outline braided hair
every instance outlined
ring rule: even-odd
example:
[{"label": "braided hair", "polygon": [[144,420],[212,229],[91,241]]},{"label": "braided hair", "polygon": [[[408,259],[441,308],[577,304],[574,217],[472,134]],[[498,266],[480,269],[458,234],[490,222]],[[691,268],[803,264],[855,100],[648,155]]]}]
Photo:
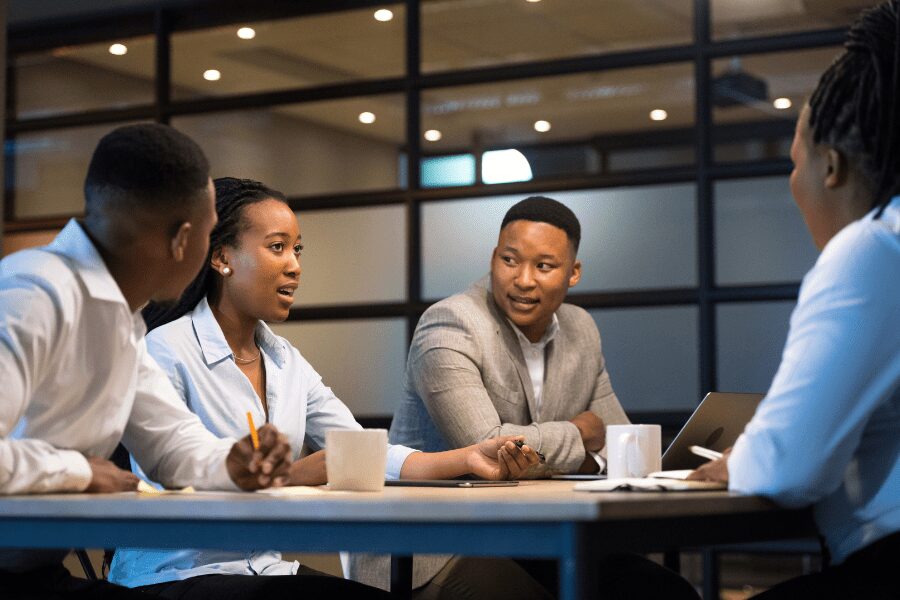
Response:
[{"label": "braided hair", "polygon": [[877,208],[876,219],[893,197],[900,192],[900,136],[897,129],[900,124],[900,11],[900,0],[891,0],[863,12],[850,29],[844,46],[845,50],[823,74],[810,100],[810,125],[815,143],[824,143],[835,148],[853,160],[874,193],[872,208]]},{"label": "braided hair", "polygon": [[225,246],[237,247],[239,234],[246,226],[243,220],[244,211],[247,206],[269,199],[274,199],[286,203],[286,198],[283,193],[272,189],[257,181],[227,177],[214,180],[218,221],[211,232],[209,250],[206,260],[200,272],[174,305],[151,303],[146,306],[142,312],[148,331],[172,321],[193,310],[204,296],[215,293],[221,275],[211,267],[211,260],[214,252]]}]

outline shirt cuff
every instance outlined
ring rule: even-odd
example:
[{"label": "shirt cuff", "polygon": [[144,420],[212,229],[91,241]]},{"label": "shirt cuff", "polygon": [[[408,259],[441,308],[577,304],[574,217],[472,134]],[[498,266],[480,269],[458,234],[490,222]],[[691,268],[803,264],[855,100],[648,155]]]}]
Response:
[{"label": "shirt cuff", "polygon": [[606,459],[597,452],[587,452],[597,463],[599,467],[598,473],[602,473],[606,470],[607,463]]},{"label": "shirt cuff", "polygon": [[61,461],[61,467],[59,474],[61,478],[57,485],[53,485],[50,489],[54,491],[67,491],[80,492],[86,490],[92,481],[93,475],[92,469],[88,461],[80,452],[68,450],[61,450],[56,453],[57,458]]},{"label": "shirt cuff", "polygon": [[205,489],[223,491],[242,491],[240,487],[233,481],[227,469],[227,457],[234,442],[233,440],[227,438],[223,440],[223,446],[227,444],[220,460],[214,461],[210,468],[206,480],[200,489]]},{"label": "shirt cuff", "polygon": [[385,475],[387,480],[399,480],[402,467],[406,459],[413,453],[419,451],[414,449],[399,445],[388,445]]}]

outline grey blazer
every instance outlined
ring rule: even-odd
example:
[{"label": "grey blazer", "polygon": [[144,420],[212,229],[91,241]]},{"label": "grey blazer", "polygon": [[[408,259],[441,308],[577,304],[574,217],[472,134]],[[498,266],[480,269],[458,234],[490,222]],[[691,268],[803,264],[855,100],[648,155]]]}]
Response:
[{"label": "grey blazer", "polygon": [[[607,424],[623,424],[629,421],[613,391],[602,354],[600,336],[592,317],[580,307],[564,304],[558,310],[559,331],[547,347],[545,378],[540,411],[536,410],[530,376],[513,326],[498,309],[491,294],[489,277],[484,277],[464,292],[434,304],[423,314],[416,328],[408,356],[404,395],[393,419],[389,442],[428,451],[439,451],[467,446],[497,435],[525,435],[526,443],[545,455],[547,462],[544,472],[575,472],[586,457],[578,429],[568,420],[587,409],[595,413]],[[387,590],[390,581],[387,557],[351,556],[350,577]],[[417,556],[414,561],[414,588],[425,584],[446,564],[448,556]]]}]

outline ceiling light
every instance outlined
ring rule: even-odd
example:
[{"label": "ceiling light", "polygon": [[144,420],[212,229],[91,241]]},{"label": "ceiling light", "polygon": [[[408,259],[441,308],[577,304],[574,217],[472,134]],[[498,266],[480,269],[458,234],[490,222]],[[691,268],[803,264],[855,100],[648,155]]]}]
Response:
[{"label": "ceiling light", "polygon": [[392,20],[394,16],[393,12],[388,9],[380,9],[374,12],[374,18],[380,22],[387,22]]},{"label": "ceiling light", "polygon": [[256,31],[250,27],[240,27],[237,32],[237,36],[242,39],[247,40],[253,39],[256,35]]},{"label": "ceiling light", "polygon": [[543,120],[539,120],[534,123],[533,127],[536,131],[542,133],[548,132],[551,128],[550,122]]},{"label": "ceiling light", "polygon": [[215,69],[208,69],[203,74],[203,78],[208,81],[218,81],[221,77],[221,72]]},{"label": "ceiling light", "polygon": [[773,105],[776,109],[783,110],[790,108],[793,105],[790,99],[786,97],[781,97],[773,100]]},{"label": "ceiling light", "polygon": [[650,112],[649,116],[650,116],[651,120],[656,121],[662,121],[668,118],[668,114],[665,110],[661,109],[655,109]]},{"label": "ceiling light", "polygon": [[376,116],[371,112],[366,111],[359,114],[358,118],[361,123],[366,124],[371,124],[375,122]]},{"label": "ceiling light", "polygon": [[527,2],[532,3],[536,3],[542,1],[540,0],[526,0]]},{"label": "ceiling light", "polygon": [[127,48],[124,44],[118,43],[113,43],[109,48],[109,53],[117,56],[121,56],[127,54]]},{"label": "ceiling light", "polygon": [[438,130],[434,129],[430,129],[424,133],[424,137],[427,141],[431,142],[435,142],[439,141],[442,137],[442,133]]}]

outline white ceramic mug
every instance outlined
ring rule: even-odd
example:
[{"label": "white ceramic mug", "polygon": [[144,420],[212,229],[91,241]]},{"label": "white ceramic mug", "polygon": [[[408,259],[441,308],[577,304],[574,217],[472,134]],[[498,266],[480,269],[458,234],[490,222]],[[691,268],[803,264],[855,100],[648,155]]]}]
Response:
[{"label": "white ceramic mug", "polygon": [[366,429],[364,430],[328,430],[325,434],[326,445],[325,450],[327,479],[329,487],[336,490],[381,491],[384,486],[387,446],[387,431],[383,429]]},{"label": "white ceramic mug", "polygon": [[610,479],[646,477],[649,473],[661,470],[661,425],[611,425],[606,427],[607,463],[607,472]]}]

